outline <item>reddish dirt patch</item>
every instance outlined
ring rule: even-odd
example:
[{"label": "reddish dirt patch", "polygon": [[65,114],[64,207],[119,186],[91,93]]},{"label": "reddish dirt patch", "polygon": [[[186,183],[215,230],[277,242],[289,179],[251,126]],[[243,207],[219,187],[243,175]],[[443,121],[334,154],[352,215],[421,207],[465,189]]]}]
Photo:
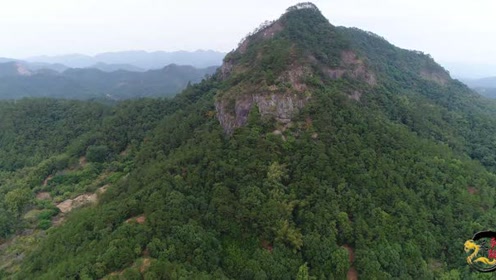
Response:
[{"label": "reddish dirt patch", "polygon": [[273,247],[271,243],[266,240],[263,240],[262,243],[262,247],[266,250],[270,252],[272,252],[273,251]]},{"label": "reddish dirt patch", "polygon": [[149,258],[144,258],[142,263],[139,269],[140,272],[143,273],[149,268],[151,263],[151,259]]},{"label": "reddish dirt patch", "polygon": [[358,279],[358,275],[356,269],[352,266],[355,259],[354,250],[350,246],[345,244],[344,246],[343,244],[343,248],[347,249],[349,256],[350,267],[347,273],[347,280],[356,280]]},{"label": "reddish dirt patch", "polygon": [[357,272],[354,267],[351,267],[348,271],[347,276],[347,280],[356,280],[358,279],[358,275]]},{"label": "reddish dirt patch", "polygon": [[53,175],[49,175],[43,182],[43,186],[47,186],[47,185],[50,179],[51,180],[53,177]]},{"label": "reddish dirt patch", "polygon": [[50,193],[46,192],[41,192],[36,194],[36,199],[41,200],[51,200],[51,197]]},{"label": "reddish dirt patch", "polygon": [[145,223],[146,219],[144,215],[137,217],[136,220],[137,223],[141,224]]},{"label": "reddish dirt patch", "polygon": [[467,190],[471,195],[474,195],[478,193],[478,190],[476,188],[472,187],[468,187]]},{"label": "reddish dirt patch", "polygon": [[139,224],[144,224],[146,220],[146,216],[145,215],[141,215],[139,216],[130,218],[124,222],[127,222],[125,223],[135,222]]},{"label": "reddish dirt patch", "polygon": [[354,253],[353,248],[352,248],[348,245],[343,245],[344,248],[347,249],[349,256],[349,261],[351,265],[354,261],[354,256],[355,258]]}]

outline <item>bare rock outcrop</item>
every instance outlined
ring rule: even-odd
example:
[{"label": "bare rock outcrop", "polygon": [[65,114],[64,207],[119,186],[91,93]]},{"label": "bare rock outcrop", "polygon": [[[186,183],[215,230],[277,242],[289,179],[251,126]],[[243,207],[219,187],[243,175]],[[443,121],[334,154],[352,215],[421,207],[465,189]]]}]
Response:
[{"label": "bare rock outcrop", "polygon": [[260,115],[264,118],[272,118],[281,123],[288,123],[295,114],[304,107],[310,98],[310,94],[307,92],[308,87],[304,82],[305,77],[312,75],[311,68],[298,65],[292,65],[289,69],[279,75],[275,82],[279,85],[273,85],[261,87],[251,87],[247,86],[238,91],[233,89],[229,92],[224,93],[222,97],[218,98],[215,104],[217,112],[217,117],[225,132],[230,135],[236,128],[247,124],[248,116],[254,105],[257,106]]},{"label": "bare rock outcrop", "polygon": [[[362,81],[374,87],[377,83],[377,80],[375,74],[368,70],[364,62],[352,51],[344,51],[341,55],[341,61],[340,66],[335,68],[331,68],[324,66],[322,67],[323,71],[327,74],[329,78],[334,79],[338,79],[343,77],[347,75],[352,78],[357,80]],[[312,60],[316,62],[316,58],[311,58]]]},{"label": "bare rock outcrop", "polygon": [[84,194],[72,199],[68,199],[58,204],[57,207],[63,213],[67,213],[71,211],[72,209],[80,207],[87,204],[96,203],[97,201],[97,194]]},{"label": "bare rock outcrop", "polygon": [[[225,87],[217,93],[215,105],[218,119],[228,136],[237,128],[247,123],[250,112],[255,106],[263,119],[273,119],[282,125],[290,123],[292,119],[310,100],[312,91],[321,85],[343,78],[352,79],[368,86],[374,86],[378,83],[376,76],[369,68],[364,58],[359,56],[348,47],[340,45],[338,36],[333,37],[334,33],[330,24],[325,32],[319,32],[312,36],[305,36],[299,33],[300,26],[294,23],[290,17],[301,10],[312,10],[316,12],[301,11],[301,16],[316,17],[321,17],[322,24],[329,24],[320,14],[316,6],[310,3],[302,3],[289,8],[286,13],[278,20],[264,23],[240,42],[237,49],[227,55],[222,66],[217,73],[221,81],[225,82]],[[315,37],[327,44],[336,44],[335,48],[321,48],[315,47]],[[365,91],[355,91],[347,93],[351,99],[359,101]],[[305,32],[312,32],[314,21],[309,21]],[[275,40],[273,45],[267,42],[271,40]],[[323,58],[332,56],[332,60]],[[325,38],[333,38],[326,42]]]},{"label": "bare rock outcrop", "polygon": [[[272,118],[282,124],[291,122],[291,118],[303,108],[311,98],[310,88],[305,82],[307,78],[312,77],[316,75],[314,69],[318,68],[333,81],[344,77],[348,77],[367,84],[374,87],[377,83],[376,75],[367,68],[365,63],[353,51],[343,51],[341,55],[341,64],[337,67],[331,68],[321,63],[312,56],[307,57],[306,62],[302,62],[298,65],[292,64],[286,71],[282,72],[276,80],[276,85],[263,86],[245,85],[230,89],[218,96],[216,103],[215,103],[218,119],[224,130],[228,135],[232,134],[235,128],[243,126],[247,123],[249,113],[254,105],[256,105],[260,114],[264,118]],[[237,67],[230,62],[225,62],[220,71],[223,79],[227,79],[234,73],[244,72],[241,67]],[[354,100],[359,101],[362,96],[362,92],[356,90],[349,93],[349,97]]]},{"label": "bare rock outcrop", "polygon": [[286,123],[290,122],[295,113],[302,109],[308,101],[310,97],[295,93],[265,93],[257,93],[250,95],[244,95],[235,100],[234,110],[230,109],[228,102],[222,100],[217,102],[216,103],[217,114],[219,121],[227,134],[232,134],[235,128],[243,126],[247,123],[249,113],[254,105],[256,105],[261,116],[273,118],[277,121],[282,123]]},{"label": "bare rock outcrop", "polygon": [[446,85],[449,82],[450,78],[448,73],[439,71],[431,71],[424,69],[425,70],[421,70],[420,75],[423,79],[431,81],[436,83],[442,86]]}]

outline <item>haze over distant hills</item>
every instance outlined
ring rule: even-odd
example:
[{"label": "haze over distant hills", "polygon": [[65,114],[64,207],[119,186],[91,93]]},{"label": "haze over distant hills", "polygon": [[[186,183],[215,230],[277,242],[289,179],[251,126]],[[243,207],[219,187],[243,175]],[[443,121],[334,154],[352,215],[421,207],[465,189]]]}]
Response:
[{"label": "haze over distant hills", "polygon": [[477,79],[462,79],[460,80],[480,94],[486,97],[492,98],[496,98],[496,76],[491,76],[493,77],[488,77]]},{"label": "haze over distant hills", "polygon": [[470,87],[475,88],[496,88],[496,76],[492,76],[490,77],[486,77],[478,79],[461,79],[462,81]]},{"label": "haze over distant hills", "polygon": [[7,58],[0,58],[0,99],[15,99],[27,97],[43,97],[81,99],[109,99],[116,100],[143,97],[155,97],[172,96],[184,89],[188,83],[195,83],[200,81],[207,75],[213,74],[218,66],[221,65],[224,53],[213,51],[191,51],[163,52],[127,51],[129,52],[111,52],[90,56],[79,54],[34,57],[23,60]]},{"label": "haze over distant hills", "polygon": [[444,66],[450,73],[450,74],[456,78],[463,79],[478,79],[492,76],[496,76],[496,64],[486,63],[478,63],[456,62],[443,61],[439,63]]},{"label": "haze over distant hills", "polygon": [[[60,73],[54,70],[42,68],[34,71],[26,64],[21,62],[0,63],[0,99],[17,99],[27,97],[44,97],[78,99],[106,99],[117,100],[144,97],[161,97],[174,95],[182,90],[190,83],[195,83],[200,81],[207,75],[213,74],[217,67],[197,68],[190,66],[183,66],[172,64],[161,69],[138,72],[134,72],[123,70],[108,72],[92,68],[69,68]],[[101,67],[114,67],[108,64]]]},{"label": "haze over distant hills", "polygon": [[72,68],[86,68],[102,64],[118,64],[145,70],[152,69],[159,69],[169,64],[190,65],[198,68],[202,68],[221,65],[224,57],[225,53],[209,50],[198,50],[193,52],[183,51],[176,51],[172,52],[158,51],[154,52],[138,51],[106,52],[92,56],[77,54],[72,54],[56,56],[43,56],[31,57],[24,60],[31,62],[55,64],[62,64]]}]

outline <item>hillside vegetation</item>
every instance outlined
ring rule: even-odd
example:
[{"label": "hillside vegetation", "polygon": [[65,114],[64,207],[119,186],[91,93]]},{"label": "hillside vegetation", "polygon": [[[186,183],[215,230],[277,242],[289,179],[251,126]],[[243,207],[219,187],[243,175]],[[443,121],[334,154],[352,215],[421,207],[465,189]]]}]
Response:
[{"label": "hillside vegetation", "polygon": [[[342,279],[355,274],[364,279],[483,279],[470,270],[463,251],[463,242],[479,230],[492,229],[495,224],[496,161],[494,147],[496,131],[496,104],[483,98],[455,80],[427,54],[396,48],[377,35],[357,29],[332,26],[312,3],[304,3],[290,8],[279,20],[267,23],[245,38],[237,49],[225,58],[224,64],[214,76],[188,88],[171,100],[143,99],[123,102],[113,107],[89,102],[36,99],[1,103],[0,156],[0,235],[4,241],[0,255],[0,277],[19,279]],[[62,214],[56,204],[82,196],[96,194],[96,201]]]}]

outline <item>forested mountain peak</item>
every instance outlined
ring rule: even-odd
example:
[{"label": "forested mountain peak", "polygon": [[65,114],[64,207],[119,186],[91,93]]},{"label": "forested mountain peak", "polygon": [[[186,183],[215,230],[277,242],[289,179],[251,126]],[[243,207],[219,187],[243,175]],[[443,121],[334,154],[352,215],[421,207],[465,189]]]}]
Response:
[{"label": "forested mountain peak", "polygon": [[[332,26],[311,3],[303,3],[290,8],[276,21],[267,23],[243,40],[238,48],[225,58],[223,67],[212,77],[191,85],[173,99],[144,99],[123,101],[114,106],[88,102],[39,99],[0,102],[0,278],[12,279],[347,279],[480,279],[466,264],[462,243],[478,231],[494,229],[496,206],[496,104],[482,98],[454,79],[427,54],[398,48],[377,35],[357,29]],[[177,67],[173,65],[151,73],[156,77]],[[76,76],[91,76],[95,71],[85,73],[68,71]],[[89,204],[78,203],[84,197],[96,200]],[[153,80],[138,80],[150,85]]]},{"label": "forested mountain peak", "polygon": [[[253,32],[247,35],[239,44],[237,49],[227,55],[218,73],[228,86],[217,95],[216,106],[220,122],[228,134],[236,127],[246,124],[248,113],[255,104],[263,117],[274,118],[283,125],[291,122],[291,117],[303,107],[311,97],[311,89],[329,81],[335,80],[346,76],[358,82],[372,86],[376,85],[376,78],[374,73],[368,69],[363,60],[350,47],[349,41],[336,30],[320,12],[316,6],[310,3],[302,3],[289,8],[277,21],[266,21]],[[350,97],[358,100],[361,94],[357,92],[350,92]]]},{"label": "forested mountain peak", "polygon": [[246,124],[250,109],[256,105],[263,118],[273,118],[282,124],[291,123],[291,117],[301,110],[311,98],[312,89],[332,84],[337,80],[348,80],[351,86],[344,87],[343,92],[356,101],[379,85],[409,81],[409,87],[415,88],[420,83],[429,82],[445,88],[453,82],[448,72],[433,60],[430,56],[418,51],[404,50],[396,47],[377,35],[354,28],[335,27],[323,16],[316,6],[311,3],[302,3],[287,9],[280,18],[274,21],[266,21],[241,41],[236,49],[227,55],[219,72],[220,78],[225,81],[226,87],[220,90],[216,100],[217,115],[225,131],[229,134],[236,128]]}]

